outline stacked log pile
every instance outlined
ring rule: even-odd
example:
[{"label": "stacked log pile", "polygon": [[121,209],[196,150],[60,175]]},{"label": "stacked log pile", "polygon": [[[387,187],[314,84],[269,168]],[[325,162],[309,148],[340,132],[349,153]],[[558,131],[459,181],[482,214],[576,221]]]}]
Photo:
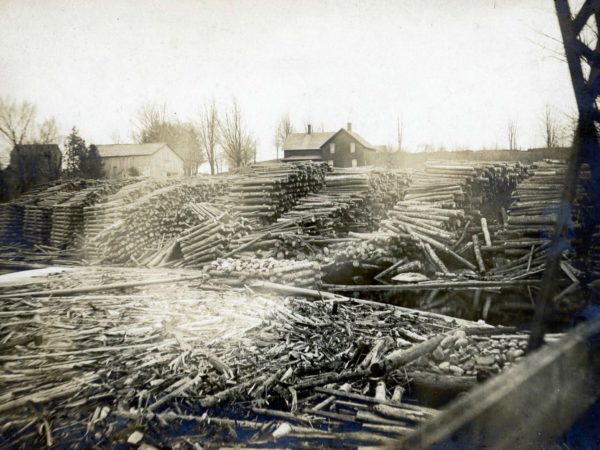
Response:
[{"label": "stacked log pile", "polygon": [[414,174],[409,188],[404,200],[413,201],[438,203],[447,208],[460,208],[465,210],[468,214],[473,213],[477,214],[481,207],[488,202],[504,198],[526,174],[525,167],[518,163],[464,163],[444,161],[427,161],[425,170]]},{"label": "stacked log pile", "polygon": [[379,170],[364,172],[336,168],[333,172],[326,174],[325,185],[320,192],[301,198],[296,206],[281,217],[280,221],[293,221],[301,226],[305,234],[314,236],[333,237],[338,237],[352,231],[364,232],[372,229],[377,220],[385,216],[388,209],[403,196],[408,183],[409,175],[405,172]]},{"label": "stacked log pile", "polygon": [[[342,298],[311,301],[296,297],[285,298],[244,289],[221,292],[219,286],[202,285],[180,273],[132,270],[76,270],[20,285],[0,285],[3,318],[0,386],[5,394],[0,401],[0,445],[6,448],[52,446],[91,448],[103,444],[183,448],[191,437],[207,446],[267,443],[283,448],[388,444],[438,413],[437,409],[420,404],[418,393],[422,386],[455,395],[523,357],[522,344],[528,336],[508,330],[372,302]],[[23,320],[23,316],[35,316],[40,320]],[[318,298],[319,292],[304,290]],[[130,282],[126,291],[121,283]]]},{"label": "stacked log pile", "polygon": [[521,250],[526,252],[532,245],[541,243],[550,237],[556,223],[558,209],[566,175],[566,162],[544,161],[534,164],[529,170],[530,177],[518,185],[512,194],[512,199],[505,222],[505,229],[498,233],[498,238],[503,242],[523,242]]},{"label": "stacked log pile", "polygon": [[177,238],[182,254],[182,260],[174,266],[176,267],[199,268],[205,264],[229,253],[237,247],[237,243],[241,237],[245,236],[253,230],[248,220],[233,213],[221,213],[215,208],[212,212],[215,216],[202,220],[197,225],[186,230]]},{"label": "stacked log pile", "polygon": [[261,223],[270,223],[274,221],[282,214],[294,206],[299,198],[303,197],[312,192],[316,192],[320,190],[324,182],[327,165],[323,163],[304,162],[295,164],[281,163],[265,163],[253,165],[248,168],[248,173],[238,175],[230,179],[230,186],[226,196],[221,200],[228,204],[232,211],[237,212],[240,216],[253,219]]},{"label": "stacked log pile", "polygon": [[50,245],[57,248],[79,248],[83,245],[84,225],[84,208],[94,204],[109,192],[116,189],[115,183],[102,180],[98,180],[93,182],[88,182],[89,186],[77,192],[72,196],[54,206],[52,216],[52,220],[50,240]]},{"label": "stacked log pile", "polygon": [[403,199],[410,183],[411,178],[411,174],[405,171],[400,171],[396,170],[392,171],[388,170],[375,169],[368,173],[368,177],[371,202],[371,206],[376,216],[381,218],[387,216],[387,212],[398,202]]},{"label": "stacked log pile", "polygon": [[[523,278],[533,275],[540,276],[544,269],[552,237],[557,221],[560,203],[566,177],[567,163],[563,161],[546,160],[534,164],[530,170],[530,177],[518,185],[512,195],[512,202],[505,217],[504,226],[492,235],[492,245],[482,246],[482,252],[494,257],[495,261],[491,263],[495,266],[489,273],[493,276],[518,277]],[[571,246],[563,249],[560,265],[562,276],[577,286],[584,273],[574,266],[578,266],[577,254],[583,245],[577,238],[582,232],[587,196],[586,180],[590,177],[589,171],[584,168],[581,173],[575,196],[575,203],[572,209],[571,227],[574,238]],[[587,264],[583,264],[580,268],[585,270]],[[591,243],[585,242],[584,247]]]},{"label": "stacked log pile", "polygon": [[321,270],[318,263],[311,261],[302,261],[280,260],[272,258],[263,258],[244,257],[240,258],[220,258],[206,266],[204,270],[213,277],[223,279],[223,282],[230,284],[242,284],[249,281],[262,280],[293,285],[299,287],[318,287],[321,282]]},{"label": "stacked log pile", "polygon": [[176,184],[152,191],[131,203],[115,208],[114,215],[123,217],[92,238],[90,242],[92,248],[100,249],[101,253],[100,258],[102,262],[121,263],[133,263],[140,266],[151,255],[155,255],[169,240],[173,240],[186,230],[193,226],[198,224],[198,213],[185,206],[195,201],[209,201],[222,193],[225,186],[223,182],[201,179],[181,180]]},{"label": "stacked log pile", "polygon": [[9,203],[4,203],[0,204],[0,243],[5,244],[3,245],[22,242],[22,233],[23,211],[23,207],[13,202]]},{"label": "stacked log pile", "polygon": [[334,236],[346,233],[349,231],[358,229],[362,230],[372,223],[372,217],[365,198],[355,194],[348,194],[329,193],[329,188],[324,188],[321,192],[302,198],[295,207],[283,215],[278,221],[292,221],[299,224],[307,235]]},{"label": "stacked log pile", "polygon": [[170,185],[174,180],[161,180],[145,179],[143,180],[137,180],[120,187],[116,192],[111,192],[94,205],[84,207],[84,221],[85,233],[88,238],[91,238],[122,217],[123,206],[156,189]]},{"label": "stacked log pile", "polygon": [[141,197],[161,188],[173,185],[180,181],[177,179],[144,179],[140,180],[136,179],[127,179],[123,185],[119,185],[117,189],[110,192],[100,201],[92,205],[84,207],[84,247],[85,257],[89,260],[97,261],[102,258],[103,250],[101,245],[102,240],[95,237],[104,232],[120,220],[124,219],[127,210],[127,206]]},{"label": "stacked log pile", "polygon": [[[29,211],[29,215],[27,237],[33,240],[33,244],[37,243],[48,244],[50,229],[50,224],[45,225],[36,223],[36,215],[42,211],[35,211],[35,205],[40,202],[48,202],[48,199],[53,199],[53,193],[69,190],[70,184],[62,182],[56,182],[38,186],[27,193],[8,203],[0,204],[0,238],[3,244],[9,244],[16,243],[21,244],[26,242],[24,221],[27,206],[34,206]],[[50,194],[45,193],[50,190]]]},{"label": "stacked log pile", "polygon": [[[381,221],[379,240],[392,250],[387,255],[403,261],[396,267],[389,267],[376,278],[379,282],[426,280],[431,277],[459,275],[464,276],[475,276],[475,271],[483,272],[478,255],[482,246],[490,246],[490,232],[499,229],[495,224],[488,224],[486,218],[479,213],[478,206],[496,194],[510,191],[525,175],[525,170],[520,164],[498,163],[463,163],[436,161],[428,162],[425,170],[414,174],[403,200],[397,202],[388,213],[389,218]],[[408,274],[394,279],[400,273]],[[405,266],[415,269],[411,273]],[[482,244],[477,243],[480,235]],[[420,275],[413,277],[413,272]]]}]

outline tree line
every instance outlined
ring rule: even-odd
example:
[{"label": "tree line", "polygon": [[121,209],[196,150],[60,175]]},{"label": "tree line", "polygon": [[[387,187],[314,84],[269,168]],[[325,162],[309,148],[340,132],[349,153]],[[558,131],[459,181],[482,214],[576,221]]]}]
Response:
[{"label": "tree line", "polygon": [[[239,104],[235,99],[224,108],[219,108],[214,98],[200,105],[194,120],[181,120],[174,114],[169,114],[165,104],[148,103],[141,106],[133,117],[131,139],[136,143],[165,142],[184,160],[184,174],[191,175],[197,174],[200,166],[206,162],[212,175],[222,171],[225,162],[230,169],[242,167],[256,161],[257,141],[253,134],[247,127]],[[29,102],[20,102],[7,98],[0,98],[0,137],[11,145],[60,143],[61,138],[54,118],[38,119],[36,106]],[[81,145],[77,131],[74,127],[65,142],[66,175],[91,177],[101,172],[100,158],[94,145]],[[546,148],[555,148],[567,145],[573,133],[572,120],[562,120],[556,110],[547,104],[539,120],[541,135]],[[287,137],[296,131],[288,115],[283,115],[276,125],[273,143],[275,147],[277,160]],[[514,119],[509,119],[506,127],[508,149],[513,150],[519,149],[518,138],[518,125]],[[403,126],[398,118],[398,145],[388,145],[384,153],[402,152]],[[435,147],[427,146],[422,151],[432,151]]]},{"label": "tree line", "polygon": [[[215,100],[211,99],[201,106],[195,120],[182,120],[170,118],[166,106],[156,103],[148,103],[140,106],[133,119],[133,130],[131,136],[134,143],[146,143],[165,142],[184,160],[184,172],[187,176],[196,174],[203,163],[208,162],[211,174],[222,171],[225,162],[232,169],[242,167],[256,161],[257,141],[246,125],[239,103],[235,100],[223,111],[219,111]],[[27,101],[19,102],[6,98],[0,98],[0,137],[13,147],[24,144],[58,144],[61,140],[54,118],[38,121],[36,107]],[[82,176],[97,173],[96,163],[99,159],[96,146],[85,147],[75,126],[65,141],[66,174],[70,176]]]},{"label": "tree line", "polygon": [[230,106],[223,112],[219,111],[215,100],[211,99],[203,104],[199,110],[195,121],[184,121],[176,119],[170,119],[165,104],[149,103],[142,106],[138,111],[134,119],[134,129],[132,135],[133,140],[138,143],[166,142],[184,161],[184,174],[189,175],[196,175],[201,164],[207,161],[212,175],[222,171],[224,162],[232,169],[240,168],[256,161],[257,142],[245,123],[239,103],[234,99]]}]

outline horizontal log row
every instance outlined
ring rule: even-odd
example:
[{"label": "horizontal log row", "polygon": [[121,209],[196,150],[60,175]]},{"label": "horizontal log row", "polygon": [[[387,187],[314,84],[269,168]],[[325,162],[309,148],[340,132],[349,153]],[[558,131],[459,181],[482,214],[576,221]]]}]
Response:
[{"label": "horizontal log row", "polygon": [[212,277],[221,278],[225,278],[228,284],[241,284],[249,280],[261,280],[292,285],[300,287],[318,287],[321,283],[321,271],[320,267],[317,263],[310,261],[303,261],[281,260],[270,258],[219,258],[203,268]]},{"label": "horizontal log row", "polygon": [[512,190],[520,180],[525,177],[525,167],[519,163],[497,162],[467,162],[445,161],[428,161],[424,170],[414,174],[412,182],[404,200],[413,200],[437,203],[449,208],[460,208],[465,209],[467,213],[476,212],[488,202],[500,199]]},{"label": "horizontal log row", "polygon": [[[78,203],[82,206],[86,203],[87,194],[83,194],[83,198],[78,194],[83,191],[89,193],[104,189],[114,183],[107,180],[66,179],[37,187],[10,202],[0,206],[0,231],[1,241],[6,244],[13,243],[27,244],[31,246],[38,245],[50,245],[63,247],[67,245],[67,234],[74,235],[68,231],[74,227],[77,233],[81,233],[81,226],[83,214],[82,209],[75,209],[72,214],[66,214],[65,209]],[[73,221],[78,223],[77,227],[69,225],[72,216],[76,216]],[[53,217],[57,211],[57,216]]]},{"label": "horizontal log row", "polygon": [[229,187],[226,195],[218,200],[227,205],[231,210],[240,214],[240,216],[253,219],[261,223],[271,223],[295,205],[298,199],[310,193],[319,191],[323,185],[328,166],[323,163],[304,162],[295,164],[267,163],[256,164],[247,168],[245,172],[229,177]]}]

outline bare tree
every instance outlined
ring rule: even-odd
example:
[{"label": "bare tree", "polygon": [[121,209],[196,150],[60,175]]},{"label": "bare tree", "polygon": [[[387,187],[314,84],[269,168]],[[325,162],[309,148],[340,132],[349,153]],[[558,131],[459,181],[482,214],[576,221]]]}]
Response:
[{"label": "bare tree", "polygon": [[279,159],[279,149],[283,147],[284,142],[289,135],[295,132],[295,130],[290,118],[287,114],[281,118],[275,132],[276,159]]},{"label": "bare tree", "polygon": [[218,113],[214,97],[210,102],[205,104],[201,113],[198,128],[198,136],[200,141],[200,145],[204,151],[208,162],[210,166],[211,174],[214,175],[216,170],[217,146],[220,140],[219,131],[219,122]]},{"label": "bare tree", "polygon": [[398,117],[397,122],[397,149],[398,151],[402,151],[403,139],[403,124]]},{"label": "bare tree", "polygon": [[555,148],[560,146],[561,130],[559,122],[553,109],[550,105],[546,105],[542,119],[542,124],[543,132],[546,148]]},{"label": "bare tree", "polygon": [[12,145],[18,145],[27,142],[30,137],[35,123],[36,107],[32,104],[28,102],[17,103],[15,100],[11,100],[7,98],[0,98],[0,134],[6,141]]},{"label": "bare tree", "polygon": [[114,129],[110,136],[110,138],[112,143],[115,144],[121,144],[122,142],[121,135],[119,131],[120,130]]},{"label": "bare tree", "polygon": [[193,124],[188,122],[174,121],[167,121],[166,106],[153,103],[147,103],[139,109],[136,116],[133,121],[134,127],[132,138],[139,143],[148,143],[165,142],[184,160],[184,173],[187,175],[196,175],[199,167],[203,161],[203,156],[197,131]]},{"label": "bare tree", "polygon": [[508,122],[507,130],[508,134],[508,140],[509,150],[517,150],[518,148],[517,143],[517,139],[518,131],[516,123],[514,120],[510,119]]},{"label": "bare tree", "polygon": [[59,139],[60,139],[55,119],[51,118],[47,119],[38,127],[35,139],[36,143],[45,144],[58,143]]},{"label": "bare tree", "polygon": [[131,135],[134,142],[141,143],[150,142],[147,140],[148,136],[149,130],[155,130],[162,124],[166,123],[166,104],[160,104],[153,102],[148,102],[141,106],[138,110],[133,120],[133,131]]},{"label": "bare tree", "polygon": [[230,168],[238,168],[249,164],[256,159],[256,142],[243,123],[239,106],[235,99],[230,109],[225,115],[220,124],[221,145],[223,149],[223,154]]}]

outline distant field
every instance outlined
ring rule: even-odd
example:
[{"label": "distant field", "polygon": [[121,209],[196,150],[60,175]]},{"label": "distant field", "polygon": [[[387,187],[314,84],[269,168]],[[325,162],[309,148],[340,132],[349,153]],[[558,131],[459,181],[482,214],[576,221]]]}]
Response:
[{"label": "distant field", "polygon": [[[471,150],[457,151],[449,151],[427,152],[413,153],[401,152],[388,155],[393,159],[393,164],[399,167],[418,168],[423,166],[426,161],[434,160],[481,161],[519,161],[525,163],[530,163],[545,159],[566,159],[570,152],[570,148],[538,148],[521,151],[517,150],[485,150],[475,151]],[[382,159],[381,164],[385,163]]]}]

